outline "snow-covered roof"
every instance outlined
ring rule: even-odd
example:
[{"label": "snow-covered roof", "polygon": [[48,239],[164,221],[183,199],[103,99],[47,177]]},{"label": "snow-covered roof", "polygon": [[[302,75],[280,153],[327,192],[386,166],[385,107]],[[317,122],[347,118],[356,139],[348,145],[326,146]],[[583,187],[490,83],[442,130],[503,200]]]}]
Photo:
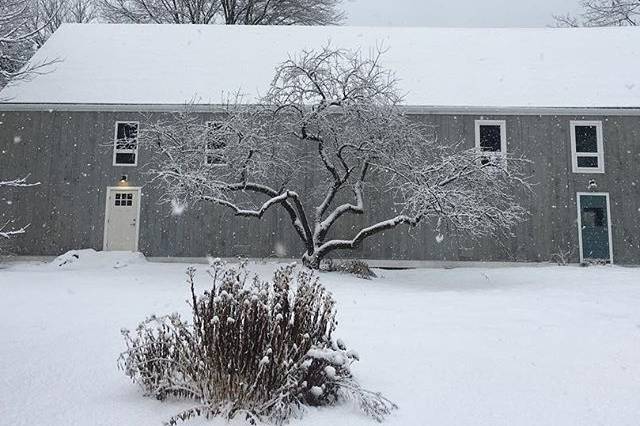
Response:
[{"label": "snow-covered roof", "polygon": [[379,45],[388,49],[382,64],[395,70],[408,105],[454,107],[578,107],[624,108],[640,106],[640,28],[536,29],[470,29],[391,27],[329,27],[176,25],[66,24],[61,27],[37,53],[32,61],[36,63],[55,58],[61,60],[45,73],[7,87],[0,94],[0,99],[10,98],[9,103],[61,104],[181,104],[197,98],[201,103],[218,104],[230,93],[238,90],[251,95],[265,92],[273,76],[274,67],[288,56],[306,48],[319,48],[330,42],[332,46],[366,51]]}]

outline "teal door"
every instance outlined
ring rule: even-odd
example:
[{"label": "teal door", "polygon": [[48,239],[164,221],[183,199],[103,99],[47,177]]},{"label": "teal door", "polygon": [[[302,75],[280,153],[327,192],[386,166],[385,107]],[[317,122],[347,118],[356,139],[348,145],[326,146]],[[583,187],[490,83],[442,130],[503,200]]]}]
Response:
[{"label": "teal door", "polygon": [[582,194],[579,197],[580,230],[582,245],[582,260],[604,260],[609,261],[611,258],[611,249],[609,239],[609,230],[608,201],[606,195]]}]

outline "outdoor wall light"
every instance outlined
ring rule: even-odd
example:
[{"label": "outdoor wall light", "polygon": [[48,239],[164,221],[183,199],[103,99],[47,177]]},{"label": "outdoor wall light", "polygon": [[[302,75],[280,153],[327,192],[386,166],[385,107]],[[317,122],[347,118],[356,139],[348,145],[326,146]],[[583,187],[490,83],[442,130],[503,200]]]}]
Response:
[{"label": "outdoor wall light", "polygon": [[128,182],[128,176],[126,175],[122,175],[119,181],[120,184],[122,185],[126,185]]}]

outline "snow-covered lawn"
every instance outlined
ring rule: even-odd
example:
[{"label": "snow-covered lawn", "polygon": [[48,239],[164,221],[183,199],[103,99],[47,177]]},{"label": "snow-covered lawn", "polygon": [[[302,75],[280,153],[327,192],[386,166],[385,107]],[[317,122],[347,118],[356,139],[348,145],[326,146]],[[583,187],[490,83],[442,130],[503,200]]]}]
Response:
[{"label": "snow-covered lawn", "polygon": [[[320,276],[338,300],[339,322],[338,335],[359,352],[362,360],[354,369],[360,381],[370,389],[381,391],[401,407],[386,423],[398,425],[637,425],[640,418],[640,269],[612,267],[545,267],[528,268],[380,271],[383,277],[369,281],[335,273]],[[163,403],[147,398],[116,368],[116,359],[123,346],[119,328],[132,328],[149,313],[186,312],[187,287],[184,283],[185,264],[160,264],[110,256],[64,266],[17,264],[0,270],[0,425],[158,425],[185,405]],[[348,405],[333,409],[313,409],[293,425],[370,425],[374,423]],[[267,277],[274,265],[257,263],[250,268]],[[198,421],[187,424],[222,425],[224,421]]]}]

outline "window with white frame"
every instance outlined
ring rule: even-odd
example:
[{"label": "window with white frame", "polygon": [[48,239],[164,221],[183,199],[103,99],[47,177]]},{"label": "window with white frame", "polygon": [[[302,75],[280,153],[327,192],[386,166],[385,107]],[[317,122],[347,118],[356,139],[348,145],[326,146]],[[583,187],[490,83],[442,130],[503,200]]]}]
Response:
[{"label": "window with white frame", "polygon": [[604,157],[603,140],[602,121],[571,121],[570,125],[572,157],[572,168],[574,173],[604,173]]},{"label": "window with white frame", "polygon": [[139,122],[131,122],[117,121],[115,127],[115,134],[113,160],[113,166],[137,166],[138,148],[138,134]]},{"label": "window with white frame", "polygon": [[224,164],[224,150],[227,144],[224,132],[223,124],[219,122],[210,121],[206,123],[208,130],[205,142],[205,154],[204,156],[205,164],[210,165],[219,165]]},{"label": "window with white frame", "polygon": [[[475,120],[475,145],[478,150],[492,156],[504,155],[507,151],[506,132],[506,120]],[[484,159],[485,162],[489,160]]]}]

